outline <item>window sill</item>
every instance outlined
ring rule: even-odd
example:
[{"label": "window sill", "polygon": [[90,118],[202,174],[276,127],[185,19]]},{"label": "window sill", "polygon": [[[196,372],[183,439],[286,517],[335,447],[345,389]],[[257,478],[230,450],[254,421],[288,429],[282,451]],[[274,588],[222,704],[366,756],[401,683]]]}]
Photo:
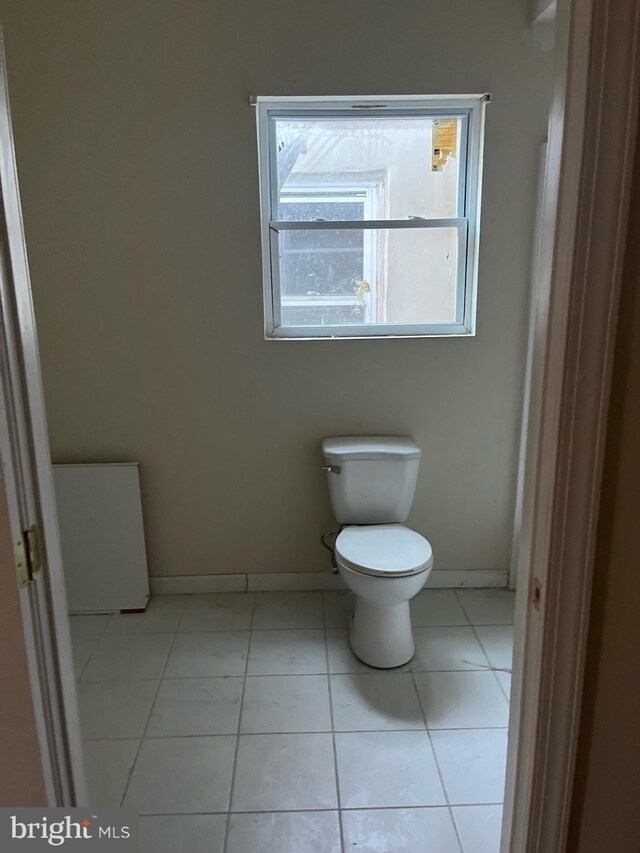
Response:
[{"label": "window sill", "polygon": [[287,334],[265,333],[264,340],[269,341],[350,341],[370,341],[420,339],[472,338],[476,336],[475,329],[451,332],[424,332],[379,334],[381,333],[359,335],[355,334],[330,335],[324,334]]}]

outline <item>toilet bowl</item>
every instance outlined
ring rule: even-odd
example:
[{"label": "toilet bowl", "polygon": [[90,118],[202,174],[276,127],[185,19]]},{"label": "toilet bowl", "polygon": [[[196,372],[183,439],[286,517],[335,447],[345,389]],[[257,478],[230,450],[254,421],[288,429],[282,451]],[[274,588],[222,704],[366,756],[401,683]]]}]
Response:
[{"label": "toilet bowl", "polygon": [[412,632],[409,601],[423,588],[431,571],[433,563],[432,549],[428,541],[418,533],[400,524],[381,524],[377,525],[349,526],[343,529],[336,541],[336,560],[340,574],[357,599],[350,631],[350,645],[355,655],[370,666],[381,668],[393,668],[407,663],[414,656],[415,646]]}]

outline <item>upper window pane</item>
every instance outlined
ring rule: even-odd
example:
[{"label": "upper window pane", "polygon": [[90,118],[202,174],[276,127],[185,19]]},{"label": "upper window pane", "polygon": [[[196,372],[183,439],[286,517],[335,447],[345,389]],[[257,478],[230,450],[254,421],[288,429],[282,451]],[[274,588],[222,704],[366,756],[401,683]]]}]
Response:
[{"label": "upper window pane", "polygon": [[[272,118],[275,147],[275,174],[272,218],[278,220],[315,220],[437,218],[462,216],[459,187],[461,178],[463,119],[440,116],[325,117],[321,116]],[[313,194],[313,200],[306,202],[302,200],[305,191]],[[340,195],[349,197],[341,204],[335,203]],[[292,207],[292,195],[301,199]]]}]

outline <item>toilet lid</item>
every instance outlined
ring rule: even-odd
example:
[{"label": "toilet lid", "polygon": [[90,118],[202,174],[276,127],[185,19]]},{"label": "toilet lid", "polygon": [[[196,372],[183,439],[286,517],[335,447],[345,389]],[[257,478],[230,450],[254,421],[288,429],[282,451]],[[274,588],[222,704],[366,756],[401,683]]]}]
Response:
[{"label": "toilet lid", "polygon": [[398,576],[414,574],[431,567],[433,563],[432,549],[429,542],[418,533],[400,524],[385,524],[346,527],[338,536],[336,542],[336,554],[340,562],[347,567],[359,572],[373,575]]}]

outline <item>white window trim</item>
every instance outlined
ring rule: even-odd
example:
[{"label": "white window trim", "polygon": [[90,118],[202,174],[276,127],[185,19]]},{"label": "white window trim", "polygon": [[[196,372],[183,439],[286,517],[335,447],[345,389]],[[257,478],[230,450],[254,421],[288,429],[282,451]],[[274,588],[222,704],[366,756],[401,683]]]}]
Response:
[{"label": "white window trim", "polygon": [[[265,338],[269,340],[289,340],[312,339],[318,340],[449,336],[470,336],[475,334],[481,186],[485,107],[491,96],[484,94],[472,95],[368,96],[296,97],[260,96],[256,98],[262,241]],[[459,231],[458,285],[456,322],[444,324],[383,324],[331,326],[280,326],[279,321],[280,296],[278,278],[278,265],[272,261],[278,258],[278,231],[287,228],[327,227],[325,223],[289,223],[274,221],[271,217],[277,190],[276,171],[276,149],[271,136],[273,125],[271,118],[292,115],[344,115],[347,108],[367,111],[367,115],[386,115],[390,113],[460,117],[466,120],[466,132],[461,144],[459,210],[464,216],[450,219],[404,220],[372,220],[366,223],[368,228],[388,228],[457,227]],[[331,227],[363,229],[363,222],[332,223]]]}]

